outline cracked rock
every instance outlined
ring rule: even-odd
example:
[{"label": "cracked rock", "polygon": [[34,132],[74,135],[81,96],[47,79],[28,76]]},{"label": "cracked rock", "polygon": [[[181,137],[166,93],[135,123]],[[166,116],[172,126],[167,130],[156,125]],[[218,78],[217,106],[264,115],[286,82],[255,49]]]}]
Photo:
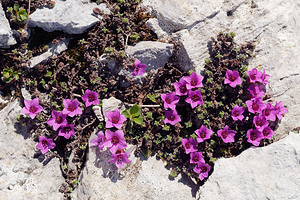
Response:
[{"label": "cracked rock", "polygon": [[98,5],[94,3],[87,3],[83,4],[81,0],[56,0],[54,8],[46,8],[48,7],[39,8],[33,13],[30,16],[29,25],[32,27],[38,27],[42,28],[46,31],[50,32],[58,30],[71,34],[80,34],[84,32],[98,22],[99,18],[93,15],[93,8],[98,7],[104,13],[109,13],[110,11],[105,4]]},{"label": "cracked rock", "polygon": [[223,199],[274,199],[291,200],[300,199],[300,170],[299,166],[300,156],[300,134],[295,134],[291,133],[287,137],[266,147],[254,148],[246,150],[238,156],[233,158],[223,158],[216,161],[213,174],[209,178],[207,182],[200,189],[200,199],[218,200]]},{"label": "cracked rock", "polygon": [[16,44],[16,41],[11,30],[8,20],[6,18],[4,11],[2,7],[2,2],[0,2],[0,36],[0,48],[8,48],[12,45]]}]

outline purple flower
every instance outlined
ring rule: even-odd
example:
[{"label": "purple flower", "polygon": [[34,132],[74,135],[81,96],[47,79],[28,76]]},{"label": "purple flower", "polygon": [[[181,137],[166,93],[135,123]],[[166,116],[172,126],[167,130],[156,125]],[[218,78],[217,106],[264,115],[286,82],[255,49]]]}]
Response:
[{"label": "purple flower", "polygon": [[188,90],[187,89],[186,84],[187,86],[187,82],[183,79],[183,77],[178,81],[180,82],[175,82],[174,85],[176,92],[175,94],[179,96],[187,95]]},{"label": "purple flower", "polygon": [[190,76],[184,76],[183,79],[187,82],[186,86],[187,90],[193,89],[194,88],[203,87],[202,83],[203,77],[204,76],[198,75],[197,76],[196,72],[193,72]]},{"label": "purple flower", "polygon": [[255,126],[257,130],[261,131],[266,127],[270,124],[269,123],[261,113],[260,115],[256,116],[254,116],[253,123]]},{"label": "purple flower", "polygon": [[92,139],[90,143],[93,145],[91,146],[96,146],[100,149],[98,150],[103,150],[103,146],[104,148],[103,144],[106,139],[104,134],[103,131],[99,131],[96,138]]},{"label": "purple flower", "polygon": [[205,141],[203,140],[209,139],[213,132],[212,130],[208,129],[203,125],[199,128],[201,129],[197,129],[195,132],[197,135],[197,142],[200,142],[198,143]]},{"label": "purple flower", "polygon": [[266,119],[266,120],[275,121],[276,121],[276,115],[277,113],[273,106],[269,103],[266,103],[266,107],[263,111],[263,114]]},{"label": "purple flower", "polygon": [[86,108],[87,107],[91,105],[97,105],[99,104],[98,93],[87,89],[84,95],[81,97],[83,101],[85,101]]},{"label": "purple flower", "polygon": [[124,152],[123,150],[119,150],[115,153],[117,154],[112,154],[112,159],[108,161],[111,163],[115,163],[118,168],[121,169],[124,165],[126,163],[132,162],[128,159],[129,155],[129,152]]},{"label": "purple flower", "polygon": [[56,131],[59,127],[63,125],[67,125],[68,123],[66,119],[66,116],[68,115],[64,115],[62,112],[58,112],[54,110],[53,110],[51,114],[52,115],[52,119],[51,117],[47,122],[48,125],[53,126],[53,129]]},{"label": "purple flower", "polygon": [[224,127],[225,128],[217,131],[218,135],[218,136],[222,138],[223,142],[227,143],[234,142],[234,137],[236,133],[235,131],[231,130],[230,131],[228,125],[227,125]]},{"label": "purple flower", "polygon": [[205,178],[208,177],[208,173],[210,170],[210,166],[205,164],[206,163],[199,162],[201,163],[197,163],[199,164],[193,168],[194,171],[199,174],[199,178],[201,181]]},{"label": "purple flower", "polygon": [[82,110],[79,106],[79,103],[77,99],[73,100],[68,99],[64,99],[63,102],[64,107],[65,107],[62,112],[62,113],[71,117],[74,117],[76,115],[80,115],[82,114]]},{"label": "purple flower", "polygon": [[52,139],[48,139],[44,136],[40,136],[39,141],[39,142],[36,147],[36,148],[40,149],[43,154],[45,154],[48,150],[49,149],[53,149],[56,145],[53,141]]},{"label": "purple flower", "polygon": [[119,109],[117,108],[113,111],[111,111],[105,112],[105,114],[108,119],[106,123],[106,126],[104,127],[109,128],[116,127],[117,129],[121,129],[123,124],[123,122],[127,121],[126,120],[126,117],[120,113]]},{"label": "purple flower", "polygon": [[261,77],[262,81],[262,82],[264,85],[269,84],[268,79],[269,81],[270,75],[269,74],[265,74],[265,69],[264,72],[263,72]]},{"label": "purple flower", "polygon": [[171,111],[166,110],[165,113],[165,117],[164,122],[165,124],[169,123],[173,125],[177,124],[176,123],[181,121],[181,120],[176,110],[169,110]]},{"label": "purple flower", "polygon": [[262,130],[263,138],[271,139],[274,134],[275,134],[273,130],[268,126],[266,127]]},{"label": "purple flower", "polygon": [[286,113],[288,110],[288,109],[283,106],[283,102],[282,101],[278,102],[277,104],[277,101],[275,107],[276,115],[279,120],[281,120],[283,116],[282,115]]},{"label": "purple flower", "polygon": [[243,114],[243,113],[245,110],[245,108],[243,107],[241,107],[237,105],[235,105],[232,111],[232,113],[231,117],[232,117],[234,121],[240,120],[242,121],[244,117]]},{"label": "purple flower", "polygon": [[252,99],[260,97],[263,97],[265,94],[266,93],[261,90],[261,85],[257,85],[253,84],[249,86],[248,91],[250,92],[251,98]]},{"label": "purple flower", "polygon": [[205,161],[202,156],[202,152],[192,152],[190,155],[190,163],[194,163],[196,164],[201,163],[199,162],[205,163]]},{"label": "purple flower", "polygon": [[118,130],[114,132],[112,131],[106,131],[106,139],[104,143],[103,142],[103,146],[109,148],[112,153],[114,153],[119,149],[123,149],[127,147],[126,141],[124,139],[124,134],[122,130]]},{"label": "purple flower", "polygon": [[262,133],[259,131],[255,129],[250,129],[247,131],[247,135],[246,135],[248,139],[247,141],[250,143],[251,143],[256,146],[259,146],[260,142],[260,141],[263,137]]},{"label": "purple flower", "polygon": [[246,71],[247,74],[249,78],[250,82],[250,83],[254,83],[259,82],[257,83],[262,83],[262,72],[258,71],[255,67],[252,71]]},{"label": "purple flower", "polygon": [[134,67],[135,67],[132,73],[133,76],[137,76],[138,75],[142,76],[145,72],[145,68],[148,66],[145,64],[141,64],[141,61],[139,60],[135,60],[135,62]]},{"label": "purple flower", "polygon": [[228,69],[226,72],[226,77],[224,81],[224,84],[228,84],[232,87],[234,88],[238,85],[242,84],[242,81],[239,75],[239,72],[237,71],[233,71]]},{"label": "purple flower", "polygon": [[174,94],[176,93],[174,92],[172,92],[167,94],[163,93],[162,92],[161,97],[164,102],[164,108],[167,108],[165,109],[169,108],[173,110],[175,110],[176,106],[176,104],[179,100],[180,98]]},{"label": "purple flower", "polygon": [[186,102],[190,104],[192,108],[193,108],[199,105],[203,104],[203,101],[200,90],[196,90],[194,91],[190,90],[188,93],[188,96],[185,100]]},{"label": "purple flower", "polygon": [[66,124],[68,125],[61,125],[61,129],[59,131],[58,135],[61,136],[66,137],[64,138],[68,139],[72,136],[75,136],[74,127],[74,125],[70,124]]},{"label": "purple flower", "polygon": [[34,98],[36,99],[30,100],[32,101],[24,99],[24,102],[25,106],[22,110],[21,112],[25,114],[27,114],[33,119],[34,119],[36,115],[40,112],[44,110],[39,104],[39,102],[38,98]]},{"label": "purple flower", "polygon": [[247,99],[246,104],[248,108],[248,111],[252,113],[263,113],[261,112],[265,109],[266,105],[262,102],[262,98],[254,98],[256,99],[248,100]]},{"label": "purple flower", "polygon": [[184,148],[185,148],[186,154],[190,154],[188,153],[193,152],[197,151],[197,141],[196,141],[191,137],[188,139],[182,139],[182,143]]}]

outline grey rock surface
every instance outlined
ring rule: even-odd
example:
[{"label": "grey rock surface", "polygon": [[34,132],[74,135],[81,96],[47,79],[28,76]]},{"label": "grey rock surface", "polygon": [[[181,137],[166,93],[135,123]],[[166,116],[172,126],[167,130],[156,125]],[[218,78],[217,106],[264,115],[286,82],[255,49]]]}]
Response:
[{"label": "grey rock surface", "polygon": [[169,44],[155,41],[141,41],[134,46],[130,46],[126,49],[126,53],[130,56],[131,56],[141,61],[142,64],[145,64],[149,66],[146,68],[146,72],[148,72],[153,69],[158,69],[164,66],[167,61],[171,57],[173,48],[173,44]]},{"label": "grey rock surface", "polygon": [[146,7],[151,9],[151,14],[157,17],[160,25],[163,30],[170,33],[181,30],[182,29],[189,28],[200,22],[210,18],[220,11],[221,6],[223,1],[221,0],[210,1],[202,0],[191,0],[187,1],[183,0],[145,0],[141,3]]},{"label": "grey rock surface", "polygon": [[[72,194],[72,199],[75,200],[87,199],[96,200],[117,200],[121,199],[128,200],[138,200],[142,199],[153,200],[169,199],[180,200],[184,199],[191,200],[193,199],[191,189],[188,185],[190,185],[180,176],[172,181],[168,179],[169,171],[164,166],[164,162],[155,160],[155,157],[151,157],[147,160],[141,161],[140,159],[133,156],[133,147],[126,148],[132,152],[129,158],[132,161],[119,171],[115,165],[108,162],[111,158],[110,153],[108,150],[100,152],[96,147],[90,147],[86,165],[79,179],[79,184]],[[94,134],[91,138],[97,137]]]},{"label": "grey rock surface", "polygon": [[84,32],[95,24],[100,19],[93,15],[93,8],[98,7],[104,13],[110,13],[109,9],[103,4],[98,5],[94,3],[87,3],[83,4],[81,0],[56,0],[54,8],[38,8],[35,12],[30,15],[29,26],[34,27],[38,27],[42,28],[46,31],[51,32],[56,30],[63,31],[70,34],[80,34]]},{"label": "grey rock surface", "polygon": [[203,187],[200,188],[200,199],[218,200],[237,199],[235,200],[246,199],[250,200],[259,199],[269,199],[292,200],[300,199],[300,181],[299,183],[300,175],[300,134],[294,134],[292,133],[285,138],[266,147],[255,148],[246,150],[238,156],[234,158],[216,160],[213,173]]},{"label": "grey rock surface", "polygon": [[[176,39],[182,44],[182,48],[178,52],[177,57],[182,68],[186,70],[195,69],[199,73],[203,69],[205,58],[209,58],[209,43],[211,37],[215,37],[221,32],[233,32],[236,34],[235,41],[239,44],[244,44],[249,41],[254,41],[256,45],[254,56],[250,61],[250,69],[257,67],[261,70],[265,69],[267,73],[271,75],[269,87],[267,91],[275,97],[271,100],[278,101],[283,100],[289,111],[283,119],[277,131],[277,139],[284,137],[287,133],[295,128],[300,127],[300,122],[297,118],[300,114],[300,98],[299,94],[300,68],[300,12],[300,5],[298,1],[290,0],[274,0],[274,1],[260,0],[252,1],[238,0],[236,1],[230,1],[218,2],[217,13],[212,16],[200,21],[193,25],[170,34],[172,38]],[[157,2],[150,5],[151,12],[158,13],[163,16],[168,16],[169,12],[174,12],[171,7],[164,10],[160,8],[169,4],[178,4],[179,2],[185,5],[187,1],[174,0],[158,2],[149,0],[148,2]],[[158,23],[163,22],[162,28],[165,26],[173,26],[175,23],[182,24],[176,21],[177,18],[184,18],[186,15],[178,11],[176,19],[171,23],[158,16]],[[207,13],[205,10],[199,9],[197,15],[202,16]],[[198,9],[191,2],[189,10]],[[212,1],[205,1],[203,4],[210,6]]]},{"label": "grey rock surface", "polygon": [[[17,123],[16,117],[21,113],[21,108],[17,100],[9,103],[5,108],[0,111],[0,158],[0,199],[21,199],[47,199],[56,200],[63,199],[63,194],[58,191],[61,184],[65,182],[60,170],[60,163],[57,158],[49,159],[50,160],[44,159],[42,163],[38,159],[43,159],[43,156],[38,153],[35,147],[37,143],[30,139],[26,129]],[[37,159],[32,157],[36,154],[39,155]]]},{"label": "grey rock surface", "polygon": [[16,44],[16,41],[13,36],[12,33],[9,23],[5,15],[5,13],[2,6],[2,2],[0,2],[0,48],[8,48],[12,45]]},{"label": "grey rock surface", "polygon": [[57,44],[51,44],[49,45],[49,49],[44,53],[40,55],[33,57],[30,61],[29,69],[30,68],[32,68],[39,64],[40,64],[47,61],[50,57],[59,55],[61,52],[65,51],[68,47],[69,40],[67,39],[61,41]]}]

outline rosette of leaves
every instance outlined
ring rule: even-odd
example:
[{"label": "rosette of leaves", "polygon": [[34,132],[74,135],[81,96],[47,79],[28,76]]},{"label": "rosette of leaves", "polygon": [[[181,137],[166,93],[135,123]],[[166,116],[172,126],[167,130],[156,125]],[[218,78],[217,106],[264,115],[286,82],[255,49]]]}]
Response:
[{"label": "rosette of leaves", "polygon": [[142,125],[143,121],[143,116],[141,114],[141,110],[136,104],[130,108],[123,111],[122,114],[128,119],[129,119],[130,126],[133,127],[133,123],[140,125]]}]

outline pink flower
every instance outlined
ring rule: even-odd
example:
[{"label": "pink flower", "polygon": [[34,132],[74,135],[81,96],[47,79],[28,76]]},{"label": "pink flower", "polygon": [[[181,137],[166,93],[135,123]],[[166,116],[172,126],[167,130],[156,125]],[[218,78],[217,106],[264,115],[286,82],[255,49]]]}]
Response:
[{"label": "pink flower", "polygon": [[145,64],[141,64],[141,61],[137,60],[135,60],[135,62],[134,67],[135,67],[132,73],[133,76],[137,76],[138,75],[142,76],[145,72],[145,68],[148,66]]},{"label": "pink flower", "polygon": [[266,93],[261,90],[261,85],[255,85],[253,84],[249,86],[248,91],[250,92],[251,98],[252,99],[260,97],[263,97],[265,94]]},{"label": "pink flower", "polygon": [[38,98],[34,98],[36,99],[30,100],[32,101],[24,99],[24,102],[25,106],[22,110],[21,112],[25,114],[27,114],[32,118],[30,119],[34,119],[36,115],[40,112],[44,110],[39,104],[39,102]]},{"label": "pink flower", "polygon": [[183,79],[184,80],[187,82],[186,86],[187,90],[189,90],[195,88],[203,87],[202,83],[203,77],[204,76],[198,75],[195,73],[197,72],[193,72],[190,76],[184,76]]},{"label": "pink flower", "polygon": [[234,137],[236,133],[235,131],[231,130],[230,131],[228,125],[227,125],[224,127],[225,128],[217,131],[218,135],[218,136],[222,138],[223,142],[227,143],[234,142]]},{"label": "pink flower", "polygon": [[275,134],[273,130],[268,126],[266,127],[262,130],[263,138],[271,139],[274,134]]},{"label": "pink flower", "polygon": [[192,108],[194,108],[199,105],[203,104],[203,101],[200,90],[196,90],[194,91],[190,90],[188,93],[188,96],[185,100],[186,102],[190,104]]},{"label": "pink flower", "polygon": [[103,144],[106,139],[104,134],[103,131],[99,131],[96,138],[92,139],[90,143],[93,145],[91,146],[96,146],[100,149],[98,150],[103,150],[103,146],[104,148]]},{"label": "pink flower", "polygon": [[190,155],[190,163],[192,163],[197,164],[203,162],[201,163],[205,163],[205,161],[202,156],[202,152],[192,152]]},{"label": "pink flower", "polygon": [[262,82],[264,85],[269,84],[268,79],[269,81],[270,75],[269,74],[265,74],[265,69],[261,77],[262,78]]},{"label": "pink flower", "polygon": [[182,121],[181,120],[176,110],[169,110],[171,111],[166,110],[165,112],[165,116],[164,123],[166,124],[168,123],[174,125],[178,122]]},{"label": "pink flower", "polygon": [[175,94],[179,96],[182,96],[187,95],[188,90],[187,89],[186,87],[187,83],[183,78],[183,77],[178,81],[180,82],[175,82],[174,85],[176,92]]},{"label": "pink flower", "polygon": [[53,110],[51,114],[52,115],[52,119],[51,117],[47,122],[48,125],[53,126],[53,128],[56,132],[57,129],[63,125],[67,125],[68,123],[66,119],[66,116],[68,115],[64,115],[61,111],[60,113],[54,110]]},{"label": "pink flower", "polygon": [[106,126],[104,127],[109,128],[116,127],[117,129],[121,129],[123,124],[123,122],[125,122],[127,120],[125,116],[121,114],[118,108],[117,108],[113,111],[111,111],[105,112],[105,114],[108,119],[106,123]]},{"label": "pink flower", "polygon": [[265,120],[276,121],[276,115],[277,113],[273,106],[269,103],[266,103],[266,107],[263,111],[263,116],[267,119]]},{"label": "pink flower", "polygon": [[66,124],[68,125],[61,125],[61,129],[59,131],[58,135],[61,136],[66,137],[64,138],[68,139],[72,136],[75,136],[74,127],[74,125],[70,124]]},{"label": "pink flower", "polygon": [[97,105],[99,104],[98,93],[87,89],[84,95],[81,97],[83,101],[85,101],[86,108],[87,107],[91,105]]},{"label": "pink flower", "polygon": [[283,102],[282,101],[278,102],[277,104],[277,101],[275,107],[276,115],[279,120],[281,120],[283,116],[282,115],[286,113],[288,110],[288,109],[283,106]]},{"label": "pink flower", "polygon": [[247,131],[247,135],[246,135],[248,139],[247,141],[250,143],[251,143],[256,146],[259,146],[260,142],[260,141],[263,137],[262,133],[259,131],[255,129],[250,129]]},{"label": "pink flower", "polygon": [[177,102],[181,99],[175,95],[175,92],[172,92],[167,94],[163,93],[162,92],[161,97],[164,102],[164,108],[167,108],[165,109],[169,108],[173,110],[175,110]]},{"label": "pink flower", "polygon": [[231,117],[232,117],[234,121],[240,120],[242,121],[244,117],[243,114],[243,113],[245,110],[245,108],[243,107],[241,107],[237,105],[235,105],[232,111],[232,113]]},{"label": "pink flower", "polygon": [[255,67],[252,71],[246,71],[247,74],[249,78],[250,82],[250,83],[254,83],[259,82],[257,83],[262,83],[262,72],[258,71]]},{"label": "pink flower", "polygon": [[112,154],[112,159],[108,161],[111,163],[115,163],[118,168],[121,169],[124,165],[126,163],[132,162],[128,159],[129,155],[129,152],[124,152],[123,150],[119,150],[115,153],[117,154]]},{"label": "pink flower", "polygon": [[79,106],[79,103],[77,99],[73,100],[68,99],[64,99],[63,102],[64,107],[65,107],[62,112],[62,113],[71,117],[74,117],[76,115],[80,115],[82,114],[82,110]]},{"label": "pink flower", "polygon": [[197,135],[197,142],[202,142],[207,139],[209,139],[213,132],[212,130],[208,129],[203,125],[199,128],[201,129],[197,129],[195,132]]},{"label": "pink flower", "polygon": [[39,141],[39,142],[36,147],[36,148],[40,149],[43,154],[45,154],[49,149],[53,149],[56,145],[53,141],[52,139],[48,139],[44,136],[40,136]]},{"label": "pink flower", "polygon": [[199,178],[201,181],[205,178],[208,177],[208,174],[210,170],[210,166],[205,164],[206,163],[199,162],[201,163],[197,163],[199,164],[193,168],[194,171],[199,174]]},{"label": "pink flower", "polygon": [[197,151],[197,141],[196,141],[191,137],[188,139],[182,139],[182,143],[184,148],[185,148],[186,154],[190,154],[188,153],[193,152]]},{"label": "pink flower", "polygon": [[254,98],[256,99],[248,100],[247,99],[246,104],[248,108],[248,111],[252,113],[263,113],[261,112],[265,109],[266,105],[262,102],[262,98]]},{"label": "pink flower", "polygon": [[254,116],[253,123],[255,126],[257,130],[261,131],[266,127],[270,124],[269,123],[261,113],[260,115],[256,116]]},{"label": "pink flower", "polygon": [[242,81],[239,75],[239,72],[237,71],[233,71],[228,69],[226,72],[226,77],[224,81],[224,84],[228,84],[232,87],[234,88],[238,85],[242,84]]},{"label": "pink flower", "polygon": [[112,131],[106,131],[106,139],[104,143],[103,142],[103,146],[109,148],[112,153],[114,153],[119,149],[125,149],[127,146],[126,141],[124,139],[124,134],[122,130],[118,130],[114,132]]}]

